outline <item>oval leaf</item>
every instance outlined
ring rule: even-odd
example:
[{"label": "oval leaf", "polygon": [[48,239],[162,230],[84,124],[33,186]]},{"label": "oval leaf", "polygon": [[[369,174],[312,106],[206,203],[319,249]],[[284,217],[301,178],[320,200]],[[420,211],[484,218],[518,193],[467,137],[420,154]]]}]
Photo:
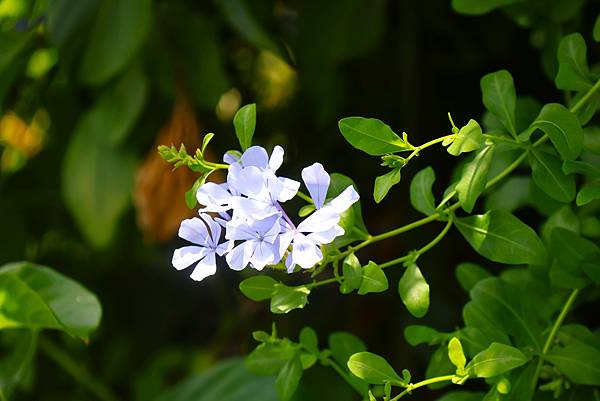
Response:
[{"label": "oval leaf", "polygon": [[388,287],[388,281],[386,276],[382,269],[375,263],[371,261],[362,270],[362,281],[359,289],[357,294],[362,295],[369,293],[376,292],[374,293],[386,291]]},{"label": "oval leaf", "polygon": [[573,33],[562,38],[559,44],[557,53],[559,66],[555,81],[557,88],[563,90],[586,91],[592,87],[593,83],[590,77],[586,54],[587,50],[584,38],[578,33]]},{"label": "oval leaf", "polygon": [[277,314],[285,314],[292,310],[302,308],[307,304],[308,300],[307,296],[310,294],[310,290],[304,286],[294,287],[288,287],[280,284],[276,289],[271,299],[270,308],[271,312]]},{"label": "oval leaf", "polygon": [[515,120],[516,93],[512,76],[507,70],[501,70],[496,72],[485,75],[480,82],[483,103],[488,110],[497,117],[509,133],[516,137]]},{"label": "oval leaf", "polygon": [[106,82],[124,68],[132,59],[143,43],[149,31],[151,20],[151,0],[132,0],[126,1],[102,0],[90,37],[87,42],[79,70],[79,76],[84,83],[91,85],[99,85]]},{"label": "oval leaf", "polygon": [[347,294],[359,288],[361,284],[362,280],[362,268],[360,262],[356,256],[352,253],[344,258],[343,265],[343,274],[344,278],[342,283],[340,286],[340,292],[343,294]]},{"label": "oval leaf", "polygon": [[412,205],[415,209],[428,216],[435,213],[435,200],[432,191],[432,187],[435,180],[435,171],[430,167],[426,167],[426,168],[418,172],[413,178],[410,185],[410,200]]},{"label": "oval leaf", "polygon": [[527,359],[521,351],[514,347],[498,343],[492,343],[489,347],[475,356],[466,367],[467,373],[476,377],[485,378],[493,377],[502,374],[520,366],[526,363]]},{"label": "oval leaf", "polygon": [[420,270],[416,264],[411,264],[404,273],[398,285],[398,290],[401,298],[404,304],[412,315],[418,318],[422,317],[427,313],[429,306],[429,286],[422,275]]},{"label": "oval leaf", "polygon": [[339,121],[338,125],[341,132],[345,139],[354,147],[365,152],[370,155],[377,156],[402,151],[411,150],[412,146],[403,141],[398,135],[394,133],[390,127],[378,119],[358,117],[348,117]]},{"label": "oval leaf", "polygon": [[555,103],[551,103],[544,106],[531,126],[542,130],[549,138],[563,159],[568,160],[573,160],[577,158],[583,149],[583,141],[584,137],[580,122],[575,115],[562,105]]},{"label": "oval leaf", "polygon": [[552,363],[563,373],[567,376],[569,380],[576,384],[600,386],[600,351],[596,348],[581,342],[575,342],[565,347],[553,350],[546,355],[546,359]]},{"label": "oval leaf", "polygon": [[464,168],[462,176],[455,188],[457,192],[461,206],[466,212],[470,213],[473,209],[475,202],[484,190],[487,182],[487,176],[491,165],[493,153],[493,146],[488,146],[479,153],[472,162],[468,163]]},{"label": "oval leaf", "polygon": [[0,286],[3,290],[0,296],[0,328],[58,329],[66,332],[73,336],[87,340],[89,336],[98,326],[101,318],[101,307],[95,295],[76,282],[46,267],[25,262],[8,264],[0,269]]},{"label": "oval leaf", "polygon": [[483,215],[477,215],[455,219],[455,225],[467,241],[478,253],[492,261],[509,264],[530,264],[543,265],[547,257],[544,246],[534,230],[507,211],[490,211]]},{"label": "oval leaf", "polygon": [[256,123],[256,104],[248,104],[239,109],[234,116],[233,122],[236,134],[242,150],[243,152],[252,145],[252,139],[255,131]]},{"label": "oval leaf", "polygon": [[299,383],[302,376],[303,370],[299,354],[297,352],[283,367],[279,373],[276,380],[276,387],[279,398],[282,401],[286,401],[291,399]]},{"label": "oval leaf", "polygon": [[246,279],[239,283],[239,287],[242,293],[251,300],[260,301],[270,299],[273,295],[278,282],[269,276],[262,275],[260,276],[254,276]]},{"label": "oval leaf", "polygon": [[384,384],[385,382],[398,383],[402,383],[402,379],[383,357],[369,352],[361,352],[353,355],[348,360],[347,365],[350,371],[356,376],[370,384]]},{"label": "oval leaf", "polygon": [[376,177],[375,181],[374,188],[373,196],[376,203],[380,203],[387,194],[392,187],[400,182],[401,176],[401,168],[394,168],[394,169],[385,174],[381,176]]},{"label": "oval leaf", "polygon": [[561,164],[558,158],[549,153],[533,149],[530,154],[529,160],[532,170],[532,176],[534,181],[540,189],[544,191],[547,195],[556,200],[562,202],[570,202],[575,198],[576,190],[576,179],[574,175],[565,175],[562,171]]}]

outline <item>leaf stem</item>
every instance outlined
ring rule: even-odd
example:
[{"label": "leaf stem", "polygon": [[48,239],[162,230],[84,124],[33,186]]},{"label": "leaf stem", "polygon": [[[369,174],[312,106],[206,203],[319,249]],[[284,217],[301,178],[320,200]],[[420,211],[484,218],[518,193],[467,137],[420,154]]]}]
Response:
[{"label": "leaf stem", "polygon": [[428,379],[422,381],[414,384],[409,384],[407,388],[396,396],[390,401],[396,401],[408,394],[409,394],[414,390],[421,387],[440,382],[451,381],[455,375],[447,375],[445,376],[441,376]]},{"label": "leaf stem", "polygon": [[414,148],[410,155],[406,158],[405,163],[408,163],[414,156],[418,156],[419,152],[431,146],[444,141],[446,139],[454,136],[456,134],[450,134],[435,139],[427,142],[421,145]]},{"label": "leaf stem", "polygon": [[76,380],[85,387],[88,391],[96,396],[98,400],[107,401],[118,401],[118,398],[104,384],[97,380],[86,370],[81,366],[69,355],[50,341],[41,337],[39,339],[39,349]]},{"label": "leaf stem", "polygon": [[544,360],[545,355],[549,352],[555,337],[559,329],[562,325],[566,316],[573,304],[580,290],[578,289],[574,289],[566,301],[551,330],[547,338],[539,358],[534,375],[532,383],[533,391],[536,387]]},{"label": "leaf stem", "polygon": [[594,86],[587,91],[585,95],[581,97],[578,101],[570,110],[572,113],[576,113],[593,95],[596,91],[600,90],[600,78],[594,85]]},{"label": "leaf stem", "polygon": [[379,267],[383,269],[394,265],[402,263],[408,260],[416,255],[417,258],[431,249],[441,241],[445,236],[447,234],[453,223],[453,217],[451,216],[443,230],[430,242],[415,252],[396,259],[394,259],[379,265]]},{"label": "leaf stem", "polygon": [[312,204],[314,203],[311,197],[305,194],[301,191],[298,191],[295,195],[302,199],[306,201],[307,203]]}]

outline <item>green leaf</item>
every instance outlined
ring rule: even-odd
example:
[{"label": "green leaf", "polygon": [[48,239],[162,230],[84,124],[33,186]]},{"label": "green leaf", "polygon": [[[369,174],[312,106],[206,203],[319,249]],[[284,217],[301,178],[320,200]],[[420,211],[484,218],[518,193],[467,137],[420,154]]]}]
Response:
[{"label": "green leaf", "polygon": [[380,203],[387,194],[391,187],[399,183],[401,176],[400,168],[396,168],[381,176],[376,177],[375,181],[374,188],[373,196],[376,203]]},{"label": "green leaf", "polygon": [[504,344],[496,343],[492,343],[486,350],[482,351],[473,358],[466,367],[468,373],[476,377],[487,378],[499,375],[521,366],[527,362],[526,356],[516,348]]},{"label": "green leaf", "polygon": [[575,342],[565,347],[554,349],[546,355],[545,359],[549,361],[553,364],[572,382],[576,384],[598,386],[600,385],[600,350],[596,348],[580,342]]},{"label": "green leaf", "polygon": [[455,11],[459,13],[467,14],[472,15],[479,15],[487,13],[497,8],[512,4],[517,3],[524,1],[525,0],[452,0],[452,6]]},{"label": "green leaf", "polygon": [[374,293],[386,291],[388,287],[388,281],[386,276],[382,269],[374,262],[370,261],[362,270],[362,281],[359,288],[358,293],[360,295],[364,295],[368,293]]},{"label": "green leaf", "polygon": [[[336,238],[333,243],[335,247],[340,248],[349,244],[355,241],[361,241],[367,239],[369,234],[363,220],[360,200],[353,205],[341,215],[339,224],[345,231],[344,235]],[[349,185],[356,186],[350,178],[344,175],[337,173],[333,173],[330,177],[330,185],[327,194],[327,199],[331,199],[343,192]]]},{"label": "green leaf", "polygon": [[449,342],[448,347],[448,356],[453,365],[457,367],[456,373],[461,376],[465,374],[466,357],[465,357],[462,346],[459,339],[457,337],[453,337]]},{"label": "green leaf", "polygon": [[121,145],[131,131],[135,123],[139,117],[146,103],[148,92],[148,83],[146,78],[139,67],[130,68],[130,69],[117,79],[114,84],[109,87],[102,93],[94,107],[95,110],[102,110],[102,114],[110,117],[104,123],[103,129],[107,142],[113,145]]},{"label": "green leaf", "polygon": [[244,106],[238,110],[233,119],[236,135],[240,144],[242,151],[244,151],[252,145],[252,139],[255,131],[256,123],[256,105],[253,103]]},{"label": "green leaf", "polygon": [[345,257],[343,261],[343,273],[344,279],[340,287],[340,292],[343,294],[347,294],[359,288],[361,284],[362,280],[362,268],[360,262],[356,256],[352,253]]},{"label": "green leaf", "polygon": [[435,171],[430,167],[426,167],[417,173],[413,178],[410,185],[410,200],[413,207],[417,210],[429,216],[435,213],[435,200],[432,191],[432,187],[435,180]]},{"label": "green leaf", "polygon": [[487,109],[499,119],[502,124],[511,135],[516,136],[515,121],[516,93],[512,76],[507,70],[501,70],[496,72],[485,75],[480,82],[483,103]]},{"label": "green leaf", "polygon": [[328,339],[328,346],[335,360],[342,366],[346,367],[350,357],[354,354],[366,351],[366,346],[360,339],[352,334],[345,332],[333,332]]},{"label": "green leaf", "polygon": [[96,104],[79,119],[67,148],[62,167],[62,191],[67,205],[80,229],[88,241],[97,249],[106,248],[110,243],[118,226],[120,218],[129,206],[137,162],[120,144],[132,129],[142,110],[147,91],[145,80],[137,69],[133,68],[103,92]]},{"label": "green leaf", "polygon": [[576,202],[577,206],[582,206],[592,201],[600,198],[600,185],[596,185],[591,184],[591,185],[584,185],[577,195]]},{"label": "green leaf", "polygon": [[410,325],[405,327],[404,332],[404,336],[407,341],[410,345],[414,347],[421,344],[427,344],[431,345],[440,343],[445,337],[443,333],[440,333],[434,329],[430,327],[421,325]]},{"label": "green leaf", "polygon": [[583,148],[583,143],[584,137],[581,125],[576,116],[562,105],[555,103],[545,104],[536,119],[532,124],[531,127],[542,130],[549,138],[563,159],[568,160],[574,160],[579,156]]},{"label": "green leaf", "polygon": [[534,392],[536,389],[531,385],[536,369],[536,363],[529,363],[524,366],[513,370],[510,374],[511,386],[511,390],[503,399],[503,401],[532,401]]},{"label": "green leaf", "polygon": [[562,90],[585,91],[589,90],[593,85],[588,66],[586,54],[587,50],[584,38],[578,33],[573,33],[562,38],[559,44],[557,53],[559,66],[555,81],[557,88]]},{"label": "green leaf", "polygon": [[545,242],[550,243],[552,231],[558,227],[564,228],[576,233],[580,233],[580,225],[579,220],[569,205],[564,205],[550,216],[542,226],[542,238]]},{"label": "green leaf", "polygon": [[515,176],[507,179],[491,193],[486,198],[484,206],[486,210],[504,210],[510,212],[517,210],[524,206],[528,203],[530,179],[529,177],[523,177]]},{"label": "green leaf", "polygon": [[156,401],[237,401],[241,400],[248,401],[279,401],[275,388],[275,378],[258,376],[250,372],[241,359],[236,358],[220,362],[206,370],[192,375],[191,377],[178,384],[156,399]]},{"label": "green leaf", "polygon": [[[461,342],[464,346],[466,355],[472,358],[475,355],[486,348],[491,341],[489,336],[485,335],[482,330],[478,329],[476,325],[470,325],[462,329],[457,332],[457,335]],[[465,319],[465,323],[468,321]],[[473,323],[471,320],[469,323]],[[505,335],[506,340],[508,340]]]},{"label": "green leaf", "polygon": [[271,298],[275,292],[278,282],[269,276],[263,275],[258,275],[246,279],[239,283],[239,287],[242,293],[251,300],[258,301],[266,300]]},{"label": "green leaf", "polygon": [[386,382],[390,382],[393,384],[398,384],[403,383],[403,380],[383,357],[369,352],[360,352],[351,356],[347,363],[350,372],[361,379],[370,384],[383,384]]},{"label": "green leaf", "polygon": [[79,70],[79,77],[85,84],[97,86],[107,82],[128,65],[143,44],[150,29],[152,16],[151,0],[134,0],[128,1],[102,0],[89,39],[86,43],[85,51],[83,55]]},{"label": "green leaf", "polygon": [[467,241],[478,253],[492,261],[509,264],[532,264],[543,265],[547,257],[545,248],[534,230],[510,213],[505,211],[490,211],[483,215],[477,215],[455,219],[455,225]]},{"label": "green leaf", "polygon": [[[556,228],[552,230],[550,245],[557,263],[553,264],[550,273],[550,277],[556,287],[569,288],[582,288],[588,284],[588,279],[582,270],[582,266],[585,261],[596,257],[600,257],[600,249],[592,242],[581,237],[577,234],[569,230],[562,228]],[[560,270],[557,275],[556,269]]]},{"label": "green leaf", "polygon": [[357,117],[350,117],[340,120],[338,125],[341,132],[344,137],[352,146],[373,156],[380,156],[389,153],[411,150],[414,148],[404,141],[396,134],[392,131],[390,127],[378,119]]},{"label": "green leaf", "polygon": [[531,166],[533,179],[537,186],[549,196],[554,199],[561,202],[570,202],[575,198],[576,190],[575,176],[571,175],[565,175],[562,171],[560,160],[552,154],[534,149],[529,154],[529,161]]},{"label": "green leaf", "polygon": [[279,45],[269,37],[269,33],[262,27],[252,13],[252,10],[244,0],[219,0],[217,3],[221,8],[226,19],[232,27],[236,29],[245,40],[256,47],[267,50],[282,57],[284,53]]},{"label": "green leaf", "polygon": [[596,19],[593,28],[593,37],[596,42],[600,42],[600,14],[599,14]]},{"label": "green leaf", "polygon": [[95,295],[76,282],[46,267],[26,262],[20,262],[6,265],[0,269],[0,288],[4,289],[0,297],[0,329],[11,328],[46,329],[55,329],[64,331],[73,336],[87,340],[99,324],[101,316],[101,307]]},{"label": "green leaf", "polygon": [[484,139],[480,125],[475,120],[471,119],[465,126],[461,127],[455,138],[453,139],[451,144],[447,149],[448,153],[454,156],[457,156],[464,152],[470,152],[478,149],[482,147],[484,143]]},{"label": "green leaf", "polygon": [[299,341],[302,346],[309,352],[313,354],[319,354],[318,342],[318,338],[316,332],[312,328],[307,326],[302,329],[299,336]]},{"label": "green leaf", "polygon": [[292,287],[288,287],[280,284],[276,289],[271,299],[270,308],[271,312],[277,314],[285,314],[295,309],[302,308],[307,304],[308,300],[307,296],[310,294],[310,290],[306,286]]},{"label": "green leaf", "polygon": [[463,209],[469,213],[472,211],[476,201],[481,194],[485,189],[488,173],[491,165],[493,154],[493,146],[488,146],[478,153],[474,160],[466,165],[461,178],[455,188],[458,194],[459,200]]},{"label": "green leaf", "polygon": [[490,273],[479,265],[472,263],[460,263],[455,270],[455,274],[461,286],[465,291],[470,292],[473,287],[480,281],[487,278],[491,277]]},{"label": "green leaf", "polygon": [[279,372],[283,367],[294,355],[297,351],[297,346],[290,341],[286,339],[276,343],[265,343],[258,346],[247,356],[245,363],[250,371],[258,375],[273,375]]},{"label": "green leaf", "polygon": [[[430,359],[426,371],[426,378],[432,378],[445,375],[454,374],[456,368],[450,361],[448,357],[448,351],[446,345],[442,345],[435,350]],[[428,388],[433,390],[442,388],[450,384],[449,380],[448,382],[435,383],[428,386]]]},{"label": "green leaf", "polygon": [[472,301],[463,308],[463,317],[467,326],[478,328],[493,341],[501,339],[508,342],[507,334],[512,336],[517,343],[532,347],[537,350],[541,349],[540,338],[545,321],[541,322],[539,312],[541,308],[534,304],[530,299],[526,298],[522,290],[508,283],[504,279],[488,278],[477,283],[470,293]]},{"label": "green leaf", "polygon": [[291,399],[297,388],[302,376],[303,370],[299,355],[297,352],[283,367],[279,373],[276,380],[276,387],[279,398],[282,401],[287,401]]},{"label": "green leaf", "polygon": [[411,264],[405,271],[398,285],[398,291],[404,304],[410,313],[417,318],[421,318],[427,313],[429,306],[429,286],[422,275],[420,270],[416,264]]},{"label": "green leaf", "polygon": [[68,0],[50,0],[48,3],[46,26],[49,37],[54,45],[62,49],[66,49],[68,44],[73,43],[77,38],[77,34],[90,23],[92,17],[93,17],[99,2],[96,0],[83,0],[75,2]]},{"label": "green leaf", "polygon": [[561,327],[557,333],[557,339],[560,344],[567,345],[578,342],[582,343],[600,350],[600,337],[596,336],[590,329],[585,326],[581,324],[568,324]]},{"label": "green leaf", "polygon": [[196,179],[194,183],[190,189],[186,191],[185,196],[186,206],[190,209],[194,209],[197,204],[197,197],[196,197],[198,190],[205,182],[208,174],[204,174]]},{"label": "green leaf", "polygon": [[577,161],[565,160],[563,163],[562,169],[565,174],[570,174],[577,173],[591,177],[600,178],[600,169],[592,164],[585,161]]},{"label": "green leaf", "polygon": [[16,330],[4,331],[0,337],[0,354],[3,356],[0,360],[0,393],[9,400],[14,391],[21,383],[25,381],[32,368],[32,364],[37,348],[37,340],[38,336],[36,330],[27,330]]}]

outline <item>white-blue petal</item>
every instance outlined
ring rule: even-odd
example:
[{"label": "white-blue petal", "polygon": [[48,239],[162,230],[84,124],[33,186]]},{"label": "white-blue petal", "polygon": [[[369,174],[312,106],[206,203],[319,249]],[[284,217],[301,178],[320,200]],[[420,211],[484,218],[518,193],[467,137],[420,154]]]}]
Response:
[{"label": "white-blue petal", "polygon": [[230,268],[234,270],[239,271],[245,268],[248,264],[252,255],[253,249],[251,241],[245,241],[232,249],[226,256],[226,260]]},{"label": "white-blue petal", "polygon": [[196,281],[200,281],[208,276],[214,275],[216,271],[216,258],[214,252],[208,252],[206,256],[201,260],[198,263],[195,267],[190,277]]},{"label": "white-blue petal", "polygon": [[273,264],[279,262],[279,260],[276,261],[276,254],[274,245],[267,243],[263,241],[258,241],[254,243],[254,247],[253,254],[250,260],[251,266],[257,270],[261,270],[268,264]]},{"label": "white-blue petal", "polygon": [[213,212],[222,212],[229,209],[228,202],[231,195],[228,191],[225,186],[209,182],[201,186],[196,194],[197,199],[199,204],[205,206],[202,210]]},{"label": "white-blue petal", "polygon": [[267,168],[269,161],[267,151],[263,147],[257,146],[252,146],[243,153],[241,157],[241,162],[244,167],[254,166],[263,169]]},{"label": "white-blue petal", "polygon": [[179,248],[174,251],[172,259],[172,264],[177,270],[181,270],[186,268],[201,259],[205,256],[207,252],[207,248],[200,247],[196,246],[188,246]]},{"label": "white-blue petal", "polygon": [[323,256],[319,246],[305,236],[299,233],[294,236],[292,252],[292,262],[298,264],[304,269],[309,269],[322,260]]},{"label": "white-blue petal", "polygon": [[320,209],[323,205],[325,201],[330,183],[330,177],[323,167],[320,163],[315,163],[310,166],[303,169],[302,172],[302,178],[306,186],[315,205],[316,209]]},{"label": "white-blue petal", "polygon": [[181,238],[198,245],[209,246],[211,242],[207,228],[204,222],[200,218],[194,217],[194,218],[182,220],[178,234]]},{"label": "white-blue petal", "polygon": [[353,204],[358,201],[360,197],[352,185],[350,185],[341,193],[336,197],[331,200],[328,204],[340,214],[344,212]]},{"label": "white-blue petal", "polygon": [[284,149],[280,146],[276,145],[273,150],[269,159],[268,165],[269,169],[270,169],[274,172],[279,169],[283,162],[284,153]]},{"label": "white-blue petal", "polygon": [[315,232],[321,232],[329,230],[338,224],[340,217],[338,212],[330,207],[326,206],[317,210],[300,223],[297,228],[297,231],[306,233]]},{"label": "white-blue petal", "polygon": [[319,232],[315,232],[308,234],[308,238],[314,242],[320,244],[327,244],[332,242],[335,238],[344,234],[344,229],[340,226],[336,224],[335,226],[328,230]]}]

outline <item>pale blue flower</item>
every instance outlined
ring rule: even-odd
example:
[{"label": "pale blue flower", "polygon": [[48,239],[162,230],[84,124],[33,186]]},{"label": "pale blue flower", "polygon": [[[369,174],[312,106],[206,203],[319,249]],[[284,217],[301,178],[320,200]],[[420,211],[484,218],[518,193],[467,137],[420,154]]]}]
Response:
[{"label": "pale blue flower", "polygon": [[179,231],[179,236],[184,239],[196,245],[186,246],[175,250],[172,260],[172,264],[178,271],[186,268],[193,264],[195,265],[190,277],[194,280],[199,281],[208,276],[215,274],[216,270],[216,255],[221,256],[227,252],[231,243],[228,241],[219,244],[221,233],[221,226],[213,220],[209,214],[201,213],[200,218],[196,217],[184,220],[181,224]]},{"label": "pale blue flower", "polygon": [[233,241],[244,241],[232,249],[227,255],[226,259],[230,267],[234,270],[242,270],[249,264],[257,270],[262,270],[266,265],[278,263],[281,259],[279,252],[279,247],[276,243],[281,230],[280,219],[280,215],[274,215],[261,220],[253,220],[233,219],[226,224],[226,239]]}]

